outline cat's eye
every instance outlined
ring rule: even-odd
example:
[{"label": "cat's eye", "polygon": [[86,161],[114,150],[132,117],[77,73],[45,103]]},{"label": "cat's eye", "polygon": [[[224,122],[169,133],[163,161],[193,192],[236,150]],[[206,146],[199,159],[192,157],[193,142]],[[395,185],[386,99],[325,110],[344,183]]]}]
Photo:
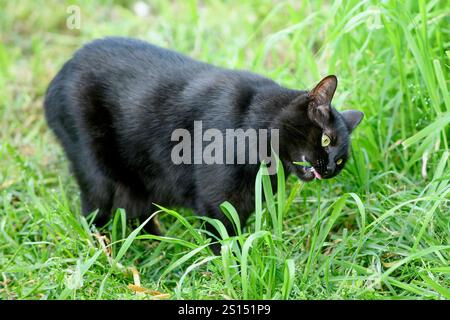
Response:
[{"label": "cat's eye", "polygon": [[325,147],[329,145],[331,141],[331,140],[329,136],[325,134],[322,135],[321,143],[322,147]]},{"label": "cat's eye", "polygon": [[342,164],[343,160],[344,159],[340,159],[338,160],[337,160],[336,164],[338,165]]}]

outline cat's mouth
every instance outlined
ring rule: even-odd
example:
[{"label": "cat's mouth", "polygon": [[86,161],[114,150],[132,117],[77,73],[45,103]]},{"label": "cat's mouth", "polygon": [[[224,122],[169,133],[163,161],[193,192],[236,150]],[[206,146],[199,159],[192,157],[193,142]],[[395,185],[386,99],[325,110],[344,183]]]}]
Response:
[{"label": "cat's mouth", "polygon": [[322,179],[322,176],[313,168],[315,167],[302,166],[300,169],[303,175],[300,178],[305,181],[310,181],[316,178],[320,180]]},{"label": "cat's mouth", "polygon": [[319,180],[323,179],[321,175],[311,164],[311,163],[306,160],[304,156],[302,158],[303,162],[294,162],[294,164],[298,165],[299,168],[302,174],[300,177],[300,179],[307,182],[311,181],[315,178],[319,179]]}]

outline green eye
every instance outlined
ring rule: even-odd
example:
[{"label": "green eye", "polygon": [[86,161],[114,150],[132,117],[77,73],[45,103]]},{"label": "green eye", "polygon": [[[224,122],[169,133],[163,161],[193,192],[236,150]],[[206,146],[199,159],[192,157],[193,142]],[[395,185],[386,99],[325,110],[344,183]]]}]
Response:
[{"label": "green eye", "polygon": [[340,159],[338,160],[337,160],[336,164],[338,165],[342,164],[343,160],[344,159]]},{"label": "green eye", "polygon": [[331,141],[330,137],[325,134],[322,135],[321,143],[322,147],[325,147],[329,145]]}]

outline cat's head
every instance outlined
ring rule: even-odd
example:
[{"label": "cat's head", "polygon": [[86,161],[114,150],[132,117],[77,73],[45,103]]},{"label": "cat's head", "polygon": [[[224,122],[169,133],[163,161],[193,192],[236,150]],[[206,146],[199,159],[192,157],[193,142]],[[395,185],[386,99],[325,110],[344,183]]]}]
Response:
[{"label": "cat's head", "polygon": [[344,167],[349,157],[350,135],[363,118],[364,114],[360,111],[354,110],[339,112],[330,105],[337,86],[337,77],[330,75],[321,80],[311,91],[302,93],[295,99],[290,104],[282,113],[280,127],[280,149],[282,158],[291,171],[304,181],[310,181],[314,179],[327,179],[336,176]]}]

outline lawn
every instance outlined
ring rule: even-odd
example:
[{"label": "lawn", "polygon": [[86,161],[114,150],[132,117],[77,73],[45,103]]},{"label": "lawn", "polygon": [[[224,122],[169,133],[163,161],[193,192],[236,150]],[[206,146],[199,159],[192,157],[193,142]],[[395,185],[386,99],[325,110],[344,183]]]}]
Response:
[{"label": "lawn", "polygon": [[[450,162],[449,158],[450,108],[449,81],[450,8],[447,1],[274,1],[150,1],[148,6],[131,1],[0,1],[0,299],[398,299],[450,299]],[[109,35],[132,36],[182,52],[195,58],[228,68],[251,70],[271,78],[285,86],[298,89],[309,89],[326,74],[336,74],[340,80],[333,104],[338,110],[355,109],[364,111],[365,118],[352,137],[352,157],[341,174],[333,179],[305,184],[290,176],[285,187],[280,176],[279,193],[273,196],[264,176],[258,176],[255,186],[257,193],[256,212],[245,227],[235,226],[240,236],[223,240],[221,256],[213,256],[201,224],[212,223],[221,231],[220,223],[198,219],[191,211],[180,208],[163,208],[157,213],[165,232],[164,237],[157,238],[143,232],[137,224],[124,224],[125,213],[119,210],[105,229],[97,230],[91,220],[80,216],[79,193],[61,148],[45,123],[42,103],[47,85],[65,61],[85,42]],[[225,204],[223,209],[232,219],[236,215],[231,204]],[[73,24],[73,15],[80,10],[79,28]],[[267,205],[260,202],[263,193],[268,200]]]}]

